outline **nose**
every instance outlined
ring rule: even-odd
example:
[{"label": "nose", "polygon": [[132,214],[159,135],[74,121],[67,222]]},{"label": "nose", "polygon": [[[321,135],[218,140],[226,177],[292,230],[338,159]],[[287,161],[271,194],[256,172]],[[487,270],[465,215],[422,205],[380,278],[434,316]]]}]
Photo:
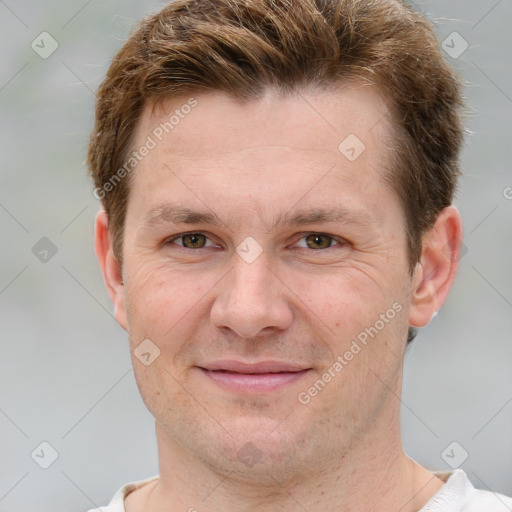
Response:
[{"label": "nose", "polygon": [[272,328],[284,331],[292,322],[293,314],[286,296],[288,289],[276,270],[276,266],[270,266],[269,261],[264,252],[255,261],[248,263],[236,253],[233,259],[233,268],[219,284],[219,293],[213,304],[211,312],[211,321],[219,329],[229,328],[242,338],[249,338],[257,336],[262,330]]}]

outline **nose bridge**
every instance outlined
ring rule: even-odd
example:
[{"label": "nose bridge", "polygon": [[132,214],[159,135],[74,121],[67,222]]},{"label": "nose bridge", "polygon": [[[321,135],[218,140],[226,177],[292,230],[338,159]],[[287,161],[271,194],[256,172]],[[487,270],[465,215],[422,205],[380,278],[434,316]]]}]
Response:
[{"label": "nose bridge", "polygon": [[[268,297],[274,287],[272,282],[275,278],[274,274],[270,267],[272,263],[269,259],[268,254],[262,251],[261,254],[257,255],[253,261],[246,259],[238,253],[234,259],[232,277],[231,292],[235,293],[237,299],[242,300],[250,300],[255,295],[259,296],[262,295]],[[244,250],[243,244],[240,244],[239,251]],[[249,251],[254,250],[249,246]],[[246,242],[245,250],[248,244]]]},{"label": "nose bridge", "polygon": [[279,281],[275,275],[275,267],[265,252],[261,252],[254,260],[246,259],[238,254],[234,255],[232,271],[228,275],[214,304],[211,314],[213,323],[218,327],[228,327],[244,338],[256,336],[260,330],[270,327],[284,329],[291,318],[291,314],[284,298],[279,295]]}]

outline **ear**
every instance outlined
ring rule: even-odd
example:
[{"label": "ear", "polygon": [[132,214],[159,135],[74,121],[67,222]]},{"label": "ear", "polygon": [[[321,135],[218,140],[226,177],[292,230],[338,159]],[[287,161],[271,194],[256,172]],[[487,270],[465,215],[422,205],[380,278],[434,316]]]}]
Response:
[{"label": "ear", "polygon": [[114,306],[114,317],[123,329],[128,330],[125,302],[125,293],[122,275],[122,269],[113,253],[110,235],[108,228],[108,219],[105,211],[101,209],[96,216],[95,227],[95,250],[108,294]]},{"label": "ear", "polygon": [[421,258],[415,269],[412,282],[413,284],[411,304],[409,312],[409,324],[414,327],[422,327],[428,324],[434,315],[442,306],[453,283],[458,268],[462,238],[462,221],[458,211],[453,205],[443,209],[439,214],[434,225],[423,237]]}]

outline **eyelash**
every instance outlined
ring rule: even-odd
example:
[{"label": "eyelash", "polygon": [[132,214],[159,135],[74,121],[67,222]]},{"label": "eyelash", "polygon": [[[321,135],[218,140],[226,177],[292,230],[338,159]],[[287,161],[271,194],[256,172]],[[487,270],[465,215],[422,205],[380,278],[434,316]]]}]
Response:
[{"label": "eyelash", "polygon": [[[327,233],[319,232],[309,232],[302,234],[302,235],[299,241],[311,235],[320,235],[325,236],[329,238],[337,244],[335,244],[323,249],[311,249],[307,247],[301,247],[301,249],[309,249],[310,251],[319,252],[325,251],[333,248],[337,246],[344,246],[348,244],[348,242],[340,237],[336,237]],[[185,247],[174,243],[173,242],[188,235],[202,235],[211,241],[209,237],[205,233],[192,231],[192,232],[183,233],[166,240],[163,245],[166,246],[170,245],[174,245],[180,249],[190,252],[196,252],[202,249],[205,249],[212,246],[207,246],[194,249]]]}]

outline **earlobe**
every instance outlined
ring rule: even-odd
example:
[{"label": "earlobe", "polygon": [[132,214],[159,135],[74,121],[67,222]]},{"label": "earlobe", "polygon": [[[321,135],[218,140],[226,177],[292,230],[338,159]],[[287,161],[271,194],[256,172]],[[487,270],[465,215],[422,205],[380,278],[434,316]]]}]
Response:
[{"label": "earlobe", "polygon": [[424,235],[422,253],[420,262],[416,266],[412,280],[411,303],[409,314],[409,324],[414,327],[422,327],[428,324],[435,314],[439,311],[445,300],[453,283],[458,267],[462,237],[462,224],[460,214],[454,206],[449,206],[439,213],[434,225],[429,232]]},{"label": "earlobe", "polygon": [[95,224],[95,249],[107,292],[114,306],[114,316],[123,329],[128,330],[125,302],[125,292],[122,273],[122,269],[113,253],[109,230],[108,229],[108,219],[105,211],[102,209],[97,213]]}]

